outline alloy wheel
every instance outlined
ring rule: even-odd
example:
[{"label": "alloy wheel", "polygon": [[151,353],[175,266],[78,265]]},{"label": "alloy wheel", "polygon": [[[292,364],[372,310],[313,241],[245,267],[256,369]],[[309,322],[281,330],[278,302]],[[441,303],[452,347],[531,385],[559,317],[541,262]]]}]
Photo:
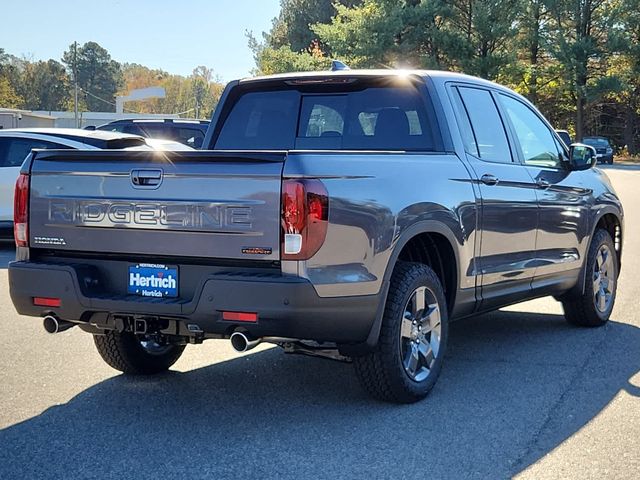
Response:
[{"label": "alloy wheel", "polygon": [[414,381],[421,382],[427,379],[440,352],[441,332],[441,318],[440,309],[435,294],[429,288],[422,286],[415,289],[406,304],[400,330],[400,340],[401,358],[405,372]]}]

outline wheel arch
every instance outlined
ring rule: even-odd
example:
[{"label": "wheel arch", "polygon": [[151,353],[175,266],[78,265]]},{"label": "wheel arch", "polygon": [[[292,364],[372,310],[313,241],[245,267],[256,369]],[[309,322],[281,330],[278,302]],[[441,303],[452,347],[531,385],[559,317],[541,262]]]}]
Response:
[{"label": "wheel arch", "polygon": [[[437,245],[426,244],[427,249],[431,248],[444,249],[453,255],[454,264],[442,265],[444,258],[440,255],[440,266],[436,266],[434,270],[442,283],[447,301],[447,310],[451,313],[459,291],[459,268],[460,262],[459,243],[454,232],[444,223],[434,220],[425,220],[416,223],[405,229],[395,243],[385,270],[376,317],[366,341],[362,344],[344,350],[347,354],[356,355],[363,351],[367,351],[376,346],[379,337],[384,310],[389,290],[391,276],[398,261],[413,261],[405,256],[408,249],[430,237]],[[430,266],[424,259],[416,258],[417,263],[424,263]],[[416,251],[412,252],[414,256]]]},{"label": "wheel arch", "polygon": [[587,275],[586,267],[587,263],[586,255],[588,254],[592,240],[596,232],[599,228],[603,228],[609,232],[613,240],[617,256],[618,276],[620,272],[621,265],[623,238],[624,233],[623,229],[622,212],[612,206],[608,206],[600,209],[594,217],[594,220],[590,230],[589,244],[587,246],[583,260],[578,284],[568,292],[556,298],[565,298],[582,295],[584,294]]},{"label": "wheel arch", "polygon": [[596,217],[591,233],[591,239],[597,230],[601,228],[609,232],[613,241],[617,256],[618,270],[618,275],[621,267],[623,244],[623,223],[621,217],[618,212],[611,208],[600,211],[598,217]]}]

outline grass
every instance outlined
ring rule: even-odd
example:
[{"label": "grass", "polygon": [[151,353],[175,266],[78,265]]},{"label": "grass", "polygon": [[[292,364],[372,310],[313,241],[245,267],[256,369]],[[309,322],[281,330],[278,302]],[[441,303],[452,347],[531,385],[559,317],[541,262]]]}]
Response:
[{"label": "grass", "polygon": [[640,164],[640,156],[636,155],[637,156],[623,155],[619,155],[614,158],[614,162],[629,163]]}]

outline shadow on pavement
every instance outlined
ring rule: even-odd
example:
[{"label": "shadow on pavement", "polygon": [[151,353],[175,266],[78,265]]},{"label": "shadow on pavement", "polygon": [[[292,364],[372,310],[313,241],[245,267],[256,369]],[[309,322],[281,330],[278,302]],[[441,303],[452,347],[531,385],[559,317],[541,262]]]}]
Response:
[{"label": "shadow on pavement", "polygon": [[600,330],[569,327],[560,316],[511,312],[498,312],[452,324],[449,353],[441,379],[427,400],[407,407],[373,402],[360,390],[351,366],[317,359],[288,356],[274,349],[184,373],[172,372],[147,379],[117,376],[89,388],[65,404],[51,407],[40,415],[0,431],[0,462],[3,478],[204,478],[274,477],[281,478],[410,478],[505,478],[519,472],[548,453],[588,423],[622,390],[640,397],[640,389],[629,381],[639,371],[640,329],[613,321]]}]

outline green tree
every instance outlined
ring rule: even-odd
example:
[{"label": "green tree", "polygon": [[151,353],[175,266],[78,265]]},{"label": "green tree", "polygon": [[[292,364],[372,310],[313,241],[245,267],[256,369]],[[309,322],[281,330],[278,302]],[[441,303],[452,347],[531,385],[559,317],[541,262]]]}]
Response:
[{"label": "green tree", "polygon": [[609,34],[615,31],[616,12],[622,13],[616,0],[548,0],[548,8],[553,20],[552,25],[554,42],[550,44],[551,52],[564,68],[566,80],[571,88],[575,104],[575,133],[578,140],[586,134],[586,108],[588,100],[597,92],[599,84],[607,69],[603,67],[611,52],[608,48],[610,38]]},{"label": "green tree", "polygon": [[0,76],[0,108],[23,108],[24,104],[24,100],[18,95],[13,87],[9,81],[7,77]]},{"label": "green tree", "polygon": [[313,45],[308,51],[294,52],[289,46],[283,46],[276,48],[270,46],[265,43],[259,43],[251,33],[247,31],[247,36],[249,40],[249,46],[253,53],[256,64],[256,69],[252,72],[257,75],[267,75],[286,72],[326,70],[330,65],[330,59],[324,55],[317,44]]},{"label": "green tree", "polygon": [[311,48],[312,42],[318,38],[309,26],[319,23],[328,23],[337,12],[336,8],[342,6],[351,7],[358,4],[363,0],[281,0],[281,10],[279,16],[273,20],[272,28],[269,34],[265,35],[266,46],[276,49],[288,47],[295,52],[301,52]]},{"label": "green tree", "polygon": [[15,84],[19,78],[19,75],[13,62],[16,58],[6,53],[4,49],[0,48],[0,107],[9,108],[22,108],[24,105],[24,99],[16,92]]},{"label": "green tree", "polygon": [[454,11],[451,17],[449,28],[458,33],[460,49],[451,53],[455,62],[467,73],[489,79],[495,79],[501,70],[515,61],[515,50],[513,46],[513,40],[517,32],[517,15],[522,6],[522,2],[518,0],[458,0],[451,2]]},{"label": "green tree", "polygon": [[69,90],[69,80],[64,66],[60,63],[51,59],[47,61],[40,61],[26,64],[21,76],[21,80],[18,89],[19,95],[24,98],[24,104],[25,108],[33,110],[61,110],[65,109],[70,99]]},{"label": "green tree", "polygon": [[72,81],[77,80],[78,84],[82,90],[82,95],[88,109],[95,111],[115,111],[115,95],[123,81],[121,68],[120,64],[112,59],[107,50],[95,42],[87,42],[83,46],[71,45],[68,51],[64,52],[62,59],[70,74]]}]

